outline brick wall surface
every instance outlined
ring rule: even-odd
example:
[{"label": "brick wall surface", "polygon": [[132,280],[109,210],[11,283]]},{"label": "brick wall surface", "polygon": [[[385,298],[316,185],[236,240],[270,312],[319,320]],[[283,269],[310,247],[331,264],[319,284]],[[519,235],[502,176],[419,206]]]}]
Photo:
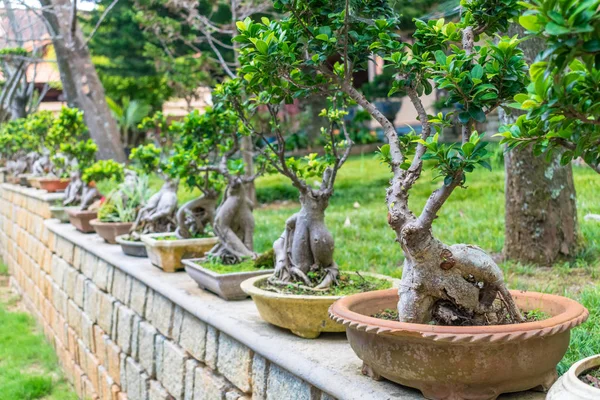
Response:
[{"label": "brick wall surface", "polygon": [[49,204],[31,190],[25,191],[13,185],[3,184],[0,188],[0,255],[9,268],[12,287],[21,293],[24,303],[41,326],[48,341],[54,347],[65,375],[81,398],[113,400],[191,400],[294,399],[323,400],[332,398],[291,373],[270,362],[244,345],[197,318],[138,280],[49,230],[43,222],[50,216]]}]

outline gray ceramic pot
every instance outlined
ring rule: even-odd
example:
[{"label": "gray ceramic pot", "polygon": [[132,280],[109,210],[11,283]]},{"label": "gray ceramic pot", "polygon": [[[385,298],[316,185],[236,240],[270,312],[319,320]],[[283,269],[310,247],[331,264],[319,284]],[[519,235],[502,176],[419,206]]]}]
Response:
[{"label": "gray ceramic pot", "polygon": [[124,254],[135,257],[148,257],[145,245],[142,241],[134,241],[124,239],[130,235],[121,235],[116,237],[116,241],[121,247]]}]

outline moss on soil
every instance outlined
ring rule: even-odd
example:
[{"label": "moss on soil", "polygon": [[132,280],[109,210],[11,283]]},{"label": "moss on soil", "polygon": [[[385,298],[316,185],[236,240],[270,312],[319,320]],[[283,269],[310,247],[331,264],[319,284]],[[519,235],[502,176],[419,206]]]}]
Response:
[{"label": "moss on soil", "polygon": [[242,272],[249,272],[259,270],[266,270],[274,268],[274,253],[272,249],[258,256],[255,260],[249,259],[245,259],[240,263],[232,265],[228,265],[221,263],[218,259],[212,258],[208,258],[198,263],[203,267],[219,274],[224,274]]},{"label": "moss on soil", "polygon": [[[173,235],[163,236],[157,236],[153,237],[154,240],[163,241],[188,240],[179,238],[174,234]],[[203,235],[197,235],[189,239],[197,239],[210,238],[214,237],[213,235],[205,234]]]},{"label": "moss on soil", "polygon": [[[301,283],[296,283],[285,286],[272,285],[266,280],[261,280],[256,283],[257,287],[264,290],[283,294],[296,295],[329,296],[342,296],[372,291],[388,289],[392,287],[392,282],[388,280],[361,274],[359,271],[346,273],[342,271],[338,279],[338,284],[329,288],[328,290],[312,290],[306,287],[303,287]],[[321,281],[323,277],[313,273],[308,274],[311,281],[311,286],[314,287]]]}]

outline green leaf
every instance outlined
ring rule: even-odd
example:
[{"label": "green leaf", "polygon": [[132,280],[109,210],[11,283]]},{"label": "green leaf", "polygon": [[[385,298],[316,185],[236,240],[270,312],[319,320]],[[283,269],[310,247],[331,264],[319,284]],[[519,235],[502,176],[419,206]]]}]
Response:
[{"label": "green leaf", "polygon": [[492,169],[491,165],[487,162],[483,160],[481,160],[477,163],[480,165],[490,171],[492,171]]},{"label": "green leaf", "polygon": [[440,50],[439,50],[435,52],[435,58],[438,64],[442,65],[446,65],[446,62],[447,58],[444,52]]},{"label": "green leaf", "polygon": [[484,112],[480,109],[470,109],[468,113],[475,121],[482,123],[486,121],[486,116]]},{"label": "green leaf", "polygon": [[538,22],[538,17],[535,15],[525,15],[520,17],[519,18],[519,22],[521,26],[522,26],[529,31],[535,32],[539,31],[540,27],[539,23]]},{"label": "green leaf", "polygon": [[587,52],[591,52],[591,53],[600,51],[600,40],[598,39],[592,39],[583,43],[582,49]]},{"label": "green leaf", "polygon": [[483,76],[483,68],[481,65],[477,64],[476,64],[470,72],[471,78],[477,79],[481,79]]},{"label": "green leaf", "polygon": [[545,32],[550,35],[556,36],[563,35],[571,32],[570,31],[567,27],[565,27],[557,24],[553,22],[550,22],[546,24],[545,28]]},{"label": "green leaf", "polygon": [[316,39],[324,41],[328,41],[329,39],[329,37],[325,34],[323,33],[318,35],[317,34]]},{"label": "green leaf", "polygon": [[466,124],[470,121],[470,117],[471,118],[469,113],[465,111],[458,113],[459,122],[462,124]]},{"label": "green leaf", "polygon": [[238,30],[243,31],[247,30],[247,28],[246,24],[242,21],[238,21],[237,20],[236,25],[238,29]]},{"label": "green leaf", "polygon": [[444,178],[444,185],[446,186],[450,186],[453,182],[453,177],[450,175],[449,175]]},{"label": "green leaf", "polygon": [[263,54],[267,54],[268,50],[268,46],[267,43],[262,40],[257,40],[257,41],[255,44],[255,45],[259,52]]}]

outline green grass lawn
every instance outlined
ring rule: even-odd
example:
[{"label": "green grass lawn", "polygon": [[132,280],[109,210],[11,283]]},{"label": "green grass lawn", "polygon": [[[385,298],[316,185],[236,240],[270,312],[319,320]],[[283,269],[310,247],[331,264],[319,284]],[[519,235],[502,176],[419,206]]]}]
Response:
[{"label": "green grass lawn", "polygon": [[[19,298],[15,295],[5,286],[0,286],[0,400],[28,400],[33,399],[74,400],[78,398],[72,388],[63,377],[57,363],[57,359],[53,349],[45,340],[44,336],[37,327],[32,317],[19,307]],[[0,262],[0,284],[4,285],[6,281],[5,274],[7,268]]]}]

